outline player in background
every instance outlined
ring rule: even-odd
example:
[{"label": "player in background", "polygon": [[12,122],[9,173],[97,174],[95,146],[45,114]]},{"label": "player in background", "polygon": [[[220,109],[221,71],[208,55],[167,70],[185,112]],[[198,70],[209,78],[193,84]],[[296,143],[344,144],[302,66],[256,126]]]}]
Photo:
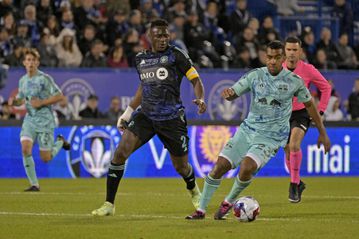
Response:
[{"label": "player in background", "polygon": [[37,69],[40,63],[40,56],[36,49],[27,49],[24,53],[23,65],[26,67],[26,74],[22,76],[19,82],[19,93],[15,99],[10,99],[9,103],[14,106],[25,104],[27,111],[26,115],[23,121],[20,137],[22,152],[23,162],[30,185],[25,191],[40,191],[39,183],[36,174],[34,161],[32,155],[33,144],[37,140],[40,150],[40,157],[44,162],[48,162],[55,157],[61,148],[69,150],[70,146],[61,135],[57,136],[56,142],[54,142],[54,137],[55,121],[52,110],[52,105],[62,100],[64,97],[61,91],[51,76]]},{"label": "player in background", "polygon": [[290,129],[289,120],[292,110],[292,100],[293,96],[297,96],[299,102],[304,102],[306,108],[316,124],[319,132],[318,145],[324,144],[326,153],[330,147],[330,142],[319,114],[309,92],[301,78],[290,71],[283,68],[282,64],[284,61],[284,45],[279,41],[273,41],[268,44],[266,52],[267,56],[266,67],[257,68],[249,72],[243,76],[230,88],[224,89],[221,96],[230,102],[247,92],[251,92],[251,102],[249,115],[241,124],[235,134],[227,143],[222,150],[214,167],[210,173],[206,176],[203,191],[200,201],[200,205],[194,213],[186,217],[186,219],[204,219],[206,210],[210,200],[221,182],[223,175],[229,171],[240,166],[240,170],[239,174],[235,179],[234,183],[230,192],[221,204],[214,216],[217,220],[224,219],[232,207],[237,197],[251,182],[252,178],[277,152],[280,147],[284,147],[287,142]]},{"label": "player in background", "polygon": [[[183,76],[186,76],[193,86],[196,98],[192,102],[197,105],[199,114],[205,113],[206,105],[204,101],[204,90],[202,82],[188,55],[176,47],[169,45],[170,38],[168,24],[165,20],[159,19],[151,22],[149,36],[152,48],[151,51],[144,51],[138,54],[135,59],[136,65],[140,80],[140,84],[133,100],[119,119],[117,126],[122,131],[127,126],[123,133],[121,140],[116,150],[110,165],[107,177],[107,192],[106,201],[102,206],[91,213],[96,216],[104,216],[113,215],[115,211],[114,201],[119,183],[123,175],[127,158],[136,150],[150,140],[156,133],[160,139],[168,150],[173,164],[176,170],[183,178],[186,183],[189,192],[191,196],[193,205],[197,208],[199,204],[200,192],[196,184],[194,171],[192,167],[188,162],[188,145],[187,124],[184,111],[184,107],[180,98],[180,86]],[[141,105],[141,110],[136,111],[134,110]]]},{"label": "player in background", "polygon": [[[304,182],[300,180],[300,170],[302,159],[301,143],[310,125],[311,119],[303,103],[299,102],[296,97],[293,100],[293,111],[290,120],[290,126],[291,130],[288,142],[285,148],[285,152],[286,158],[285,162],[289,172],[290,172],[289,201],[293,203],[297,203],[301,201],[301,196],[305,186]],[[293,72],[302,78],[306,87],[309,89],[310,85],[313,84],[318,88],[321,94],[320,101],[318,105],[319,115],[323,115],[327,107],[331,93],[331,87],[329,83],[314,66],[301,60],[302,50],[302,45],[301,40],[296,37],[288,37],[285,41],[285,51],[286,59],[282,66]]]}]

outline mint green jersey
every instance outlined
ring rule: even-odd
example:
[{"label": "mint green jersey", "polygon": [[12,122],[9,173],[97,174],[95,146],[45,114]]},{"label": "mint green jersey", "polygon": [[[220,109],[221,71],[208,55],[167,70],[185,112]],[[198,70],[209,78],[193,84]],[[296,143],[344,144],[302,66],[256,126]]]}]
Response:
[{"label": "mint green jersey", "polygon": [[19,84],[19,92],[17,98],[24,99],[27,112],[26,117],[25,115],[23,126],[32,127],[38,132],[47,132],[52,131],[55,127],[55,120],[53,114],[51,105],[44,106],[40,108],[36,109],[31,106],[30,102],[32,98],[46,99],[52,96],[56,95],[61,94],[61,90],[59,88],[55,83],[52,77],[44,72],[38,71],[33,77],[29,77],[27,74],[21,77]]},{"label": "mint green jersey", "polygon": [[252,70],[240,78],[232,87],[236,94],[239,96],[247,92],[251,92],[251,102],[249,114],[243,123],[244,127],[265,137],[279,142],[281,146],[285,146],[290,130],[289,120],[292,112],[292,100],[293,96],[296,96],[300,102],[307,102],[311,100],[311,96],[309,91],[305,86],[303,80],[297,75],[288,70],[283,68],[281,72],[276,76],[272,76],[268,71],[267,67],[263,67]]}]

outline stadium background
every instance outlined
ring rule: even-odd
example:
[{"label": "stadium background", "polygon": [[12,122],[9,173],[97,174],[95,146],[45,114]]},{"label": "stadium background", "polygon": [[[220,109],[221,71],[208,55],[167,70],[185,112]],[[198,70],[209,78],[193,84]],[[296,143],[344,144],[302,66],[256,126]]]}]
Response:
[{"label": "stadium background", "polygon": [[[250,100],[248,96],[242,97],[235,102],[227,105],[220,97],[221,88],[230,86],[244,71],[231,72],[218,70],[201,73],[207,94],[208,112],[202,116],[197,115],[197,108],[190,102],[194,97],[192,86],[186,80],[182,86],[182,98],[187,110],[187,118],[192,126],[189,127],[190,145],[189,159],[195,166],[197,175],[203,177],[213,165],[222,147],[234,132],[241,119],[247,115]],[[38,175],[42,177],[101,177],[105,175],[107,167],[115,147],[121,137],[115,126],[115,122],[107,119],[88,119],[80,121],[61,121],[60,126],[54,134],[62,134],[73,144],[70,153],[62,152],[49,164],[41,163],[36,149],[34,156],[36,162]],[[324,156],[322,151],[312,150],[316,143],[316,128],[311,128],[303,143],[303,160],[302,174],[306,176],[359,176],[359,157],[358,146],[359,123],[353,122],[329,122],[328,130],[333,146],[328,156]],[[135,91],[138,83],[137,74],[131,70],[126,71],[94,70],[62,70],[49,69],[48,73],[54,77],[72,105],[84,105],[88,96],[95,93],[103,103],[99,105],[100,110],[105,111],[107,106],[110,102],[110,95],[121,95],[123,103],[128,102]],[[167,150],[163,149],[162,143],[156,137],[147,144],[141,148],[129,159],[126,170],[126,177],[174,177],[178,176],[171,164]],[[7,143],[0,148],[0,176],[5,177],[25,177],[21,157],[21,148],[19,143],[20,121],[3,121],[0,130],[0,140]],[[354,72],[326,72],[325,76],[331,79],[339,86],[338,90],[346,98],[351,92],[350,86],[358,75]],[[287,176],[284,164],[283,152],[281,150],[260,173],[259,176]],[[5,97],[16,94],[17,81],[9,81],[7,85],[2,91]],[[24,70],[10,70],[9,75],[10,79],[18,79]],[[341,84],[343,78],[347,84]],[[234,176],[232,172],[226,176]],[[21,108],[17,111],[22,112]]]},{"label": "stadium background", "polygon": [[[358,177],[359,173],[358,138],[359,124],[352,116],[347,107],[348,96],[354,93],[354,84],[358,77],[359,37],[359,0],[271,0],[237,1],[248,3],[240,13],[235,12],[236,0],[0,0],[0,222],[0,239],[17,238],[88,238],[201,238],[286,238],[356,238],[359,232]],[[99,111],[108,112],[112,97],[119,96],[122,111],[128,105],[139,81],[132,64],[133,56],[149,44],[145,34],[149,21],[158,16],[166,18],[170,24],[172,43],[187,50],[203,79],[209,108],[206,114],[199,116],[191,102],[194,93],[187,80],[183,79],[182,98],[186,107],[190,138],[190,160],[194,165],[197,176],[202,177],[212,166],[220,149],[248,112],[249,98],[245,96],[232,103],[225,103],[219,96],[220,90],[234,81],[251,68],[263,65],[263,47],[270,38],[283,39],[289,35],[296,35],[304,41],[304,59],[315,65],[334,86],[331,103],[336,102],[343,116],[339,122],[325,122],[332,142],[332,149],[326,157],[316,148],[316,130],[311,127],[303,143],[303,163],[301,171],[307,187],[300,204],[290,204],[287,199],[289,178],[284,165],[282,150],[263,170],[243,194],[255,196],[261,206],[261,215],[254,223],[240,224],[231,215],[227,221],[212,221],[212,214],[232,187],[233,179],[224,179],[209,206],[206,221],[188,222],[183,217],[193,210],[182,180],[178,178],[162,145],[156,137],[131,156],[126,167],[126,175],[119,188],[115,217],[95,218],[89,213],[103,202],[106,182],[104,175],[114,147],[122,137],[115,127],[116,119],[79,119],[79,111],[86,106],[87,97],[91,94],[99,95]],[[24,108],[11,109],[16,119],[6,119],[9,115],[6,100],[16,92],[19,77],[25,73],[21,63],[21,54],[25,46],[37,47],[42,57],[40,69],[51,74],[69,100],[64,108],[73,110],[64,119],[60,117],[60,105],[55,106],[60,125],[55,133],[61,133],[73,143],[70,153],[62,152],[48,164],[40,162],[37,147],[33,150],[37,173],[40,177],[41,192],[31,193],[22,191],[28,183],[22,164],[19,135]],[[289,3],[297,3],[299,7],[282,7]],[[318,99],[318,92],[312,87],[313,96]],[[203,178],[198,178],[198,184],[203,186]],[[82,177],[72,181],[71,177]]]},{"label": "stadium background", "polygon": [[[182,86],[182,99],[185,105],[191,139],[190,160],[195,165],[197,176],[204,176],[212,166],[220,149],[247,114],[250,100],[247,94],[234,103],[224,102],[220,97],[221,90],[234,82],[250,68],[264,65],[260,52],[272,33],[276,39],[283,39],[289,35],[297,35],[303,39],[304,59],[317,66],[334,87],[332,94],[339,103],[343,115],[342,122],[329,122],[328,132],[334,146],[328,157],[313,149],[316,131],[311,128],[303,144],[304,159],[302,173],[307,176],[342,176],[359,175],[359,158],[356,145],[359,124],[351,120],[345,102],[353,91],[353,87],[358,76],[356,55],[349,55],[358,53],[359,15],[357,0],[345,1],[343,6],[337,1],[324,0],[316,1],[297,1],[298,7],[283,9],[278,1],[159,1],[153,0],[127,1],[22,1],[2,0],[0,4],[1,31],[0,52],[1,86],[0,99],[3,103],[11,96],[16,95],[18,80],[25,72],[21,67],[21,51],[28,46],[37,47],[42,55],[41,69],[52,75],[68,99],[68,104],[77,116],[69,120],[60,120],[60,126],[55,133],[63,133],[73,146],[69,153],[62,152],[49,164],[40,164],[38,154],[34,154],[39,177],[103,177],[115,146],[121,137],[114,127],[115,121],[108,119],[79,119],[78,114],[86,105],[87,98],[94,93],[99,97],[98,107],[101,112],[107,112],[113,96],[119,97],[121,110],[126,108],[139,83],[136,71],[131,67],[134,54],[147,46],[146,29],[150,20],[162,16],[170,22],[171,43],[183,48],[190,55],[199,71],[204,82],[208,111],[202,116],[197,115],[195,106],[190,102],[194,97],[192,86],[184,79]],[[126,168],[126,177],[173,177],[177,176],[171,165],[167,152],[156,137],[131,157]],[[18,137],[24,108],[12,108],[18,120],[0,120],[0,140],[4,142],[0,150],[0,177],[26,177],[22,167],[20,146]],[[259,175],[264,176],[286,176],[282,150]],[[80,60],[76,62],[66,62],[76,56],[71,54],[61,59],[63,39],[65,35],[72,37],[75,51],[77,47]],[[348,34],[348,44],[345,48],[351,59],[343,59],[340,38],[344,34]],[[319,61],[315,54],[322,48],[327,56],[326,62]],[[242,19],[235,15],[240,2],[246,2],[247,6],[241,8]],[[268,28],[263,22],[269,15],[274,25]],[[114,52],[122,48],[122,57],[116,61]],[[325,40],[323,28],[331,32],[329,42]],[[196,38],[187,32],[194,32],[202,37]],[[318,92],[312,87],[313,96],[318,98]],[[248,30],[253,34],[252,38],[244,35]],[[198,22],[192,18],[198,15]],[[228,176],[234,176],[232,171]]]}]

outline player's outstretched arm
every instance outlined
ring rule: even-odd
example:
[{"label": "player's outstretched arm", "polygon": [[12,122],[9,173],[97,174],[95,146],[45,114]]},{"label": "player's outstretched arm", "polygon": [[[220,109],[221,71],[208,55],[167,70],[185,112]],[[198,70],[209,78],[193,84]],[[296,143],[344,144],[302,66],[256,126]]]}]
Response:
[{"label": "player's outstretched arm", "polygon": [[232,88],[227,88],[223,90],[221,94],[221,96],[225,99],[229,101],[232,101],[238,97],[238,96]]},{"label": "player's outstretched arm", "polygon": [[133,99],[127,107],[125,111],[119,118],[117,122],[117,127],[119,131],[123,131],[126,127],[126,126],[130,119],[135,109],[141,104],[142,96],[142,85],[140,85],[137,90],[135,95]]},{"label": "player's outstretched arm", "polygon": [[322,143],[323,144],[325,149],[325,153],[327,153],[329,151],[331,144],[329,138],[327,134],[323,123],[316,107],[313,101],[313,99],[312,99],[309,101],[304,103],[305,106],[310,116],[313,120],[315,124],[318,129],[319,133],[318,142],[317,140],[318,149]]},{"label": "player's outstretched arm", "polygon": [[64,99],[64,95],[62,94],[58,94],[56,95],[51,96],[48,98],[44,99],[40,99],[36,97],[31,99],[30,104],[31,102],[32,107],[37,108],[41,108],[41,107],[54,104]]},{"label": "player's outstretched arm", "polygon": [[201,114],[205,112],[206,110],[206,105],[204,99],[204,89],[202,81],[200,78],[201,77],[197,77],[193,79],[192,78],[191,82],[193,86],[196,99],[192,100],[194,101],[192,102],[198,106],[198,114]]}]

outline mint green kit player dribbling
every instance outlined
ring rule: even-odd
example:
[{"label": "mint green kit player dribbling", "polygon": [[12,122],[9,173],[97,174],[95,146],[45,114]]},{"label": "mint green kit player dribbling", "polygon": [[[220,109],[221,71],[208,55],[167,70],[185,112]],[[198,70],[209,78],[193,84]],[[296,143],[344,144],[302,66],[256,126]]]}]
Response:
[{"label": "mint green kit player dribbling", "polygon": [[202,194],[200,200],[200,205],[192,215],[188,215],[186,219],[193,220],[204,219],[209,202],[221,182],[223,175],[230,170],[240,166],[240,170],[238,175],[235,179],[231,190],[224,200],[215,214],[213,219],[220,220],[225,219],[239,194],[250,185],[252,179],[256,174],[276,153],[280,147],[284,147],[287,142],[290,130],[289,120],[292,112],[292,99],[295,95],[301,103],[303,102],[309,114],[313,119],[319,131],[318,146],[322,143],[327,153],[330,147],[330,141],[315,105],[308,90],[300,77],[286,69],[283,69],[282,64],[284,60],[284,45],[279,41],[273,41],[267,45],[266,56],[266,67],[258,68],[247,73],[236,83],[230,88],[224,89],[221,96],[226,100],[231,101],[248,92],[251,92],[251,102],[249,114],[240,126],[236,133],[227,143],[222,150],[214,167],[210,173],[206,176]]}]

